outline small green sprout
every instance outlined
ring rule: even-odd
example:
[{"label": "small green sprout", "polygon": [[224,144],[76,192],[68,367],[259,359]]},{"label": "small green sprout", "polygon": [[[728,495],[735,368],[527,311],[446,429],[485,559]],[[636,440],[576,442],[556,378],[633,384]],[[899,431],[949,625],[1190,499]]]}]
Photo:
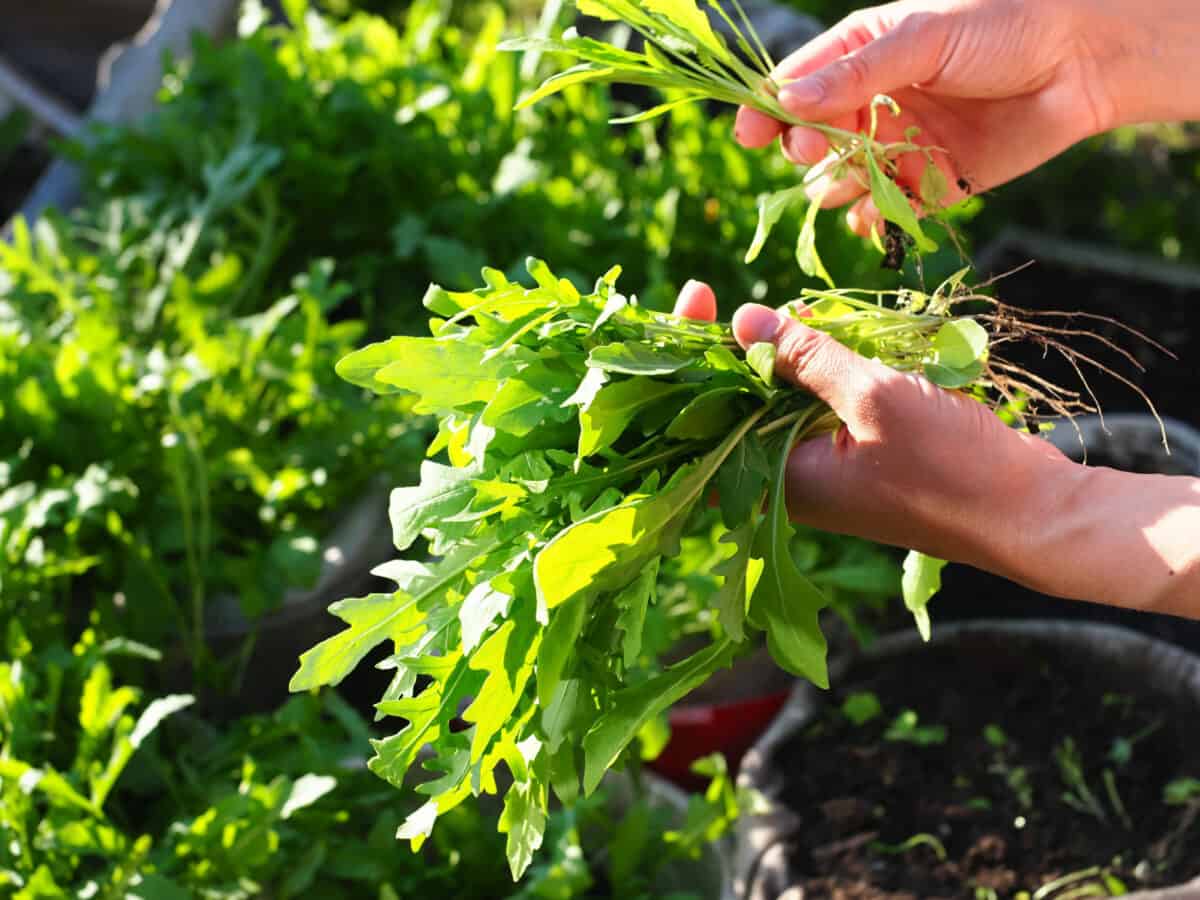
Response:
[{"label": "small green sprout", "polygon": [[993,723],[986,726],[983,731],[983,735],[986,741],[994,748],[999,749],[1004,747],[1008,744],[1008,739],[1004,731],[997,725]]},{"label": "small green sprout", "polygon": [[1184,777],[1169,782],[1165,787],[1163,793],[1163,802],[1169,805],[1189,805],[1200,801],[1200,779],[1189,777]]},{"label": "small green sprout", "polygon": [[1108,756],[1109,760],[1119,767],[1124,767],[1131,761],[1136,744],[1153,734],[1161,728],[1162,720],[1157,720],[1128,738],[1118,737],[1113,740]]},{"label": "small green sprout", "polygon": [[921,726],[916,712],[910,709],[902,712],[891,724],[884,735],[884,740],[909,743],[919,746],[927,746],[944,744],[947,736],[947,729],[941,725],[931,725]]},{"label": "small green sprout", "polygon": [[1060,776],[1067,790],[1061,795],[1062,801],[1076,811],[1093,817],[1106,824],[1109,822],[1107,811],[1088,785],[1085,777],[1082,757],[1072,737],[1067,737],[1054,751],[1054,757],[1059,769]]},{"label": "small green sprout", "polygon": [[842,705],[841,712],[856,726],[861,726],[881,715],[883,711],[877,696],[871,692],[857,692],[848,696]]},{"label": "small green sprout", "polygon": [[927,833],[919,833],[899,844],[892,845],[879,841],[873,841],[868,846],[874,852],[890,855],[902,855],[920,846],[927,846],[933,851],[939,861],[945,861],[948,855],[944,845],[937,837]]},{"label": "small green sprout", "polygon": [[1091,897],[1113,897],[1128,894],[1128,889],[1122,881],[1106,869],[1099,866],[1095,866],[1070,873],[1045,883],[1033,893],[1031,900],[1080,900]]}]

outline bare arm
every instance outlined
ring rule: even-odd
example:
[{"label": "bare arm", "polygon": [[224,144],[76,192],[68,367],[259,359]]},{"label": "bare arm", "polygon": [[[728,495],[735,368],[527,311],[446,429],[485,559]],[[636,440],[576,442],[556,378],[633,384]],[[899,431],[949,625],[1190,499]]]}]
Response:
[{"label": "bare arm", "polygon": [[1200,618],[1200,478],[1129,474],[1109,469],[1071,466],[1044,474],[1048,504],[1040,527],[1030,521],[1027,533],[1032,535],[1022,559],[1009,559],[1010,577],[1054,595],[1196,618]]},{"label": "bare arm", "polygon": [[[775,342],[777,375],[825,400],[845,423],[837,435],[802,442],[789,459],[788,503],[793,519],[831,531],[851,534],[976,566],[1056,596],[1200,618],[1200,478],[1137,475],[1077,465],[1044,440],[1007,428],[977,400],[938,388],[920,376],[902,374],[858,355],[796,319],[761,306],[748,305],[734,317],[735,336],[744,347],[761,340]],[[710,288],[691,282],[675,308],[680,315],[712,319],[716,305]]]}]

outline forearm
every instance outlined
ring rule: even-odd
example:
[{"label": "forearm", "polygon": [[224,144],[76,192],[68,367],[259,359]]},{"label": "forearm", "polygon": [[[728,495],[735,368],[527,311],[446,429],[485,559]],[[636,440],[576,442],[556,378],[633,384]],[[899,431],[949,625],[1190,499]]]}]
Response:
[{"label": "forearm", "polygon": [[1028,532],[1034,537],[1025,545],[1024,560],[1014,561],[1016,579],[1053,595],[1200,619],[1200,479],[1123,473],[1109,469],[1067,465],[1053,468],[1045,492],[1053,497],[1053,504],[1040,509],[1040,521]]},{"label": "forearm", "polygon": [[1097,104],[1104,108],[1103,116],[1110,127],[1145,122],[1200,120],[1200,4],[1195,0],[1076,0],[1077,29],[1083,52],[1092,60],[1091,73],[1097,82]]}]

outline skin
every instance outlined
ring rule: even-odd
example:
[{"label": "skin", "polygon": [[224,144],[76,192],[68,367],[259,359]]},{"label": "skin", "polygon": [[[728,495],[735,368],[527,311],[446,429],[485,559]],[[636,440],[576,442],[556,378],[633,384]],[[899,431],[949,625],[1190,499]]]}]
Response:
[{"label": "skin", "polygon": [[[734,316],[734,333],[744,348],[759,340],[777,344],[777,375],[827,401],[845,424],[836,435],[799,444],[789,459],[788,509],[797,521],[971,564],[1052,595],[1200,618],[1200,479],[1130,474],[1075,464],[1045,442],[1006,427],[980,404],[914,375],[899,374],[764,306],[746,305]],[[967,183],[973,192],[995,187],[1035,167],[1084,137],[1130,122],[1200,119],[1200,4],[1193,0],[904,0],[857,12],[788,57],[776,73],[782,105],[796,117],[854,130],[865,126],[872,96],[886,92],[903,107],[901,117],[881,116],[881,139],[897,140],[910,125],[917,125],[952,184]],[[735,135],[747,147],[764,147],[779,139],[784,155],[800,165],[818,164],[829,148],[823,136],[741,109]],[[848,222],[861,235],[879,224],[879,214],[853,179],[828,193],[825,206],[851,205]],[[717,301],[709,287],[693,281],[683,289],[676,312],[711,321]],[[899,183],[917,190],[923,162],[900,166]],[[809,190],[814,196],[829,186],[818,179]]]},{"label": "skin", "polygon": [[[917,142],[941,149],[934,158],[954,188],[944,202],[956,203],[965,193],[991,189],[1025,173],[1082,139],[1126,123],[1200,118],[1200,14],[1196,0],[904,0],[856,12],[782,61],[775,74],[783,107],[798,118],[851,130],[866,130],[871,99],[882,92],[894,98],[903,110],[901,116],[880,115],[879,138],[898,141],[910,125],[921,129]],[[755,111],[743,108],[738,114],[735,135],[748,148],[764,147],[779,139],[784,156],[799,165],[819,165],[829,148],[825,137],[810,129],[786,126]],[[850,228],[865,236],[880,218],[861,181],[852,178],[834,184],[822,203],[827,207],[849,206]],[[918,192],[924,161],[921,153],[900,159],[899,184]],[[831,186],[827,178],[815,178],[809,187],[814,198]]]},{"label": "skin", "polygon": [[[836,435],[799,443],[789,458],[787,496],[790,516],[798,522],[923,552],[990,571],[1051,595],[1200,618],[1200,479],[1132,474],[1074,464],[1049,443],[1005,426],[985,406],[961,394],[943,390],[920,376],[896,372],[875,360],[866,359],[789,315],[750,303],[734,315],[733,332],[744,349],[761,340],[776,344],[776,375],[828,402],[844,424]],[[678,298],[676,314],[704,320],[715,319],[716,298],[708,285],[689,281]]]}]

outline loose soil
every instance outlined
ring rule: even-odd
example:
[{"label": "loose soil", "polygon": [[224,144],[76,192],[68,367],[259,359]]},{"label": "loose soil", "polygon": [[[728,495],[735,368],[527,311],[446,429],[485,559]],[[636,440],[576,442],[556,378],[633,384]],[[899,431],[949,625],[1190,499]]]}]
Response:
[{"label": "loose soil", "polygon": [[[1136,685],[1105,684],[1104,673],[1064,659],[1038,659],[1017,649],[1005,651],[989,641],[985,647],[936,648],[896,661],[859,665],[831,696],[825,714],[776,754],[775,764],[785,768],[789,780],[782,800],[804,820],[787,845],[794,883],[806,900],[933,900],[968,897],[1014,897],[1019,890],[1033,892],[1054,879],[1097,866],[1132,890],[1182,883],[1200,873],[1200,803],[1186,808],[1162,803],[1164,784],[1183,776],[1200,777],[1200,718],[1195,707],[1181,709],[1162,699],[1135,695]],[[1054,753],[1073,740],[1091,793],[1101,805],[1106,821],[1071,807],[1062,797],[1066,788]],[[926,746],[883,738],[893,721],[904,709],[917,712],[919,726],[945,726],[946,740]],[[877,696],[884,712],[864,725],[854,725],[839,711],[847,695],[868,690]],[[903,851],[898,847],[918,835],[931,835],[945,847],[945,860],[926,842]],[[1104,770],[1111,771],[1131,829],[1105,789]],[[1126,763],[1114,762],[1114,742],[1139,736]],[[998,747],[984,735],[989,726],[998,726],[1008,739]]]}]

